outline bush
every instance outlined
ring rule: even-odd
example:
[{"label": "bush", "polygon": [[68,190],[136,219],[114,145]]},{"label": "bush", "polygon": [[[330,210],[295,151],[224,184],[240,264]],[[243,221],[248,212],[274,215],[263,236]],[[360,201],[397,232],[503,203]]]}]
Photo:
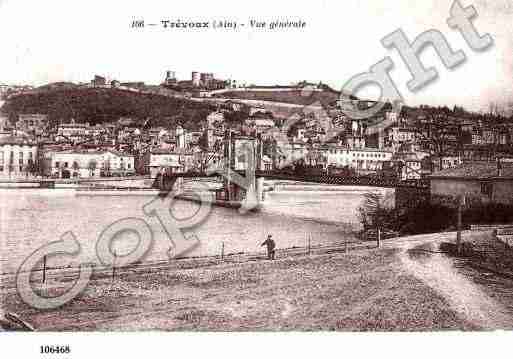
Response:
[{"label": "bush", "polygon": [[513,205],[502,204],[498,203],[477,203],[479,204],[474,204],[470,207],[464,210],[462,217],[465,224],[486,224],[513,223]]},{"label": "bush", "polygon": [[[367,195],[364,204],[359,208],[360,220],[365,229],[372,228],[378,226],[384,230],[396,231],[404,235],[409,235],[438,232],[450,230],[456,230],[457,214],[457,210],[452,202],[440,203],[421,202],[416,206],[411,208],[395,209],[388,209],[378,204],[380,199],[378,195]],[[462,210],[462,228],[469,228],[471,224],[494,224],[513,223],[513,205],[509,205],[496,203],[484,203],[472,201]]]},{"label": "bush", "polygon": [[418,203],[416,207],[404,210],[401,214],[398,215],[394,230],[398,231],[402,234],[420,234],[424,233],[437,232],[445,230],[455,223],[456,219],[456,211],[452,208],[438,204],[432,204],[428,202]]},{"label": "bush", "polygon": [[364,195],[364,201],[362,205],[359,209],[359,218],[364,230],[364,231],[378,227],[385,231],[393,231],[402,234],[418,234],[443,231],[456,223],[456,210],[441,204],[432,204],[427,201],[418,203],[416,206],[404,208],[392,208],[385,205],[385,200],[382,195],[373,193],[368,193]]},{"label": "bush", "polygon": [[386,198],[379,193],[364,193],[364,200],[362,204],[358,209],[359,219],[363,227],[364,231],[375,228],[388,229],[391,227],[396,220],[397,212],[394,208],[386,206]]}]

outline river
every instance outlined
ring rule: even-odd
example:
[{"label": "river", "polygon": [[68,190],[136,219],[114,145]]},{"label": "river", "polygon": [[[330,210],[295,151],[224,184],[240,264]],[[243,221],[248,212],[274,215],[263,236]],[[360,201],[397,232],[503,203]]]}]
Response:
[{"label": "river", "polygon": [[[48,267],[91,262],[99,263],[95,251],[95,244],[102,231],[113,222],[128,217],[142,218],[150,225],[154,233],[154,245],[144,260],[150,261],[167,259],[167,251],[170,246],[169,239],[156,219],[144,215],[143,206],[152,200],[152,196],[75,196],[74,190],[58,189],[2,189],[0,193],[0,251],[0,273],[14,273],[28,256],[40,247],[52,241],[58,240],[63,233],[71,230],[82,246],[80,255],[75,258],[59,256],[48,259]],[[260,245],[268,234],[272,234],[278,248],[305,247],[309,236],[312,245],[340,243],[351,236],[351,229],[357,226],[357,209],[361,202],[363,192],[345,187],[339,189],[291,185],[278,187],[276,191],[268,193],[261,211],[242,214],[233,209],[214,207],[206,220],[191,230],[201,242],[188,256],[219,255],[224,246],[224,254],[263,251]],[[120,256],[127,253],[137,244],[137,235],[128,232],[116,237],[115,245]],[[172,209],[178,218],[197,210],[197,204],[180,200]]]}]

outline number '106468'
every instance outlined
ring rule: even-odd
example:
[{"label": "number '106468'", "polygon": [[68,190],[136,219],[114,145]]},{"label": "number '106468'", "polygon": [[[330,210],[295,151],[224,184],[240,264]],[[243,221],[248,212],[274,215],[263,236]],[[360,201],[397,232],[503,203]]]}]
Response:
[{"label": "number '106468'", "polygon": [[40,353],[43,354],[68,354],[71,352],[70,347],[69,345],[47,345],[43,346],[40,346]]}]

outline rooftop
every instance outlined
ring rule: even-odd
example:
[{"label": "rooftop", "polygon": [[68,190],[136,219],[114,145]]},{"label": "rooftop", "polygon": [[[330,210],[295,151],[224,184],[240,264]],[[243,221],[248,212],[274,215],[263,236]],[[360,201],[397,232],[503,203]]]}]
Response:
[{"label": "rooftop", "polygon": [[89,124],[77,123],[67,123],[65,124],[59,124],[58,127],[63,128],[77,128],[77,127],[81,128],[85,128],[89,127]]},{"label": "rooftop", "polygon": [[156,148],[151,150],[151,154],[166,155],[176,154],[179,155],[192,155],[192,152],[182,148],[170,149]]},{"label": "rooftop", "polygon": [[84,150],[70,149],[72,150],[68,150],[58,151],[57,153],[61,154],[65,154],[86,155],[102,155],[108,152],[120,157],[132,157],[134,156],[130,154],[108,149],[106,150]]},{"label": "rooftop", "polygon": [[447,169],[435,172],[429,177],[434,178],[443,178],[466,179],[491,179],[496,178],[513,179],[513,163],[501,163],[502,170],[500,176],[498,176],[497,166],[497,162],[475,162],[466,163],[457,167]]},{"label": "rooftop", "polygon": [[16,136],[8,135],[9,136],[4,136],[0,137],[0,145],[35,145],[35,143],[25,137]]}]

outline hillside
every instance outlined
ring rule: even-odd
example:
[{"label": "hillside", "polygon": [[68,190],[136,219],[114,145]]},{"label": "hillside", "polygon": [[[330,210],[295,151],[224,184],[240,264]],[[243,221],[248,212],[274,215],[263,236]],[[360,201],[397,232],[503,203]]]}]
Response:
[{"label": "hillside", "polygon": [[36,113],[47,114],[53,124],[73,118],[78,122],[88,122],[92,124],[114,121],[122,117],[129,117],[141,122],[148,118],[152,118],[152,126],[171,126],[178,122],[189,129],[196,129],[212,109],[212,105],[192,101],[185,99],[153,94],[148,94],[109,88],[60,88],[29,94],[24,94],[12,97],[6,101],[3,110],[12,119],[16,119],[18,114],[27,113]]},{"label": "hillside", "polygon": [[64,90],[77,89],[78,85],[75,84],[70,82],[53,82],[55,83],[50,83],[36,88],[37,91],[43,91],[60,90]]},{"label": "hillside", "polygon": [[275,91],[265,90],[256,88],[254,89],[248,89],[244,91],[236,90],[238,91],[230,91],[219,94],[215,97],[220,97],[238,99],[252,100],[269,101],[302,105],[310,105],[319,102],[325,104],[332,103],[339,99],[340,93],[332,90],[316,91],[311,91],[299,89],[283,90],[278,89]]}]

